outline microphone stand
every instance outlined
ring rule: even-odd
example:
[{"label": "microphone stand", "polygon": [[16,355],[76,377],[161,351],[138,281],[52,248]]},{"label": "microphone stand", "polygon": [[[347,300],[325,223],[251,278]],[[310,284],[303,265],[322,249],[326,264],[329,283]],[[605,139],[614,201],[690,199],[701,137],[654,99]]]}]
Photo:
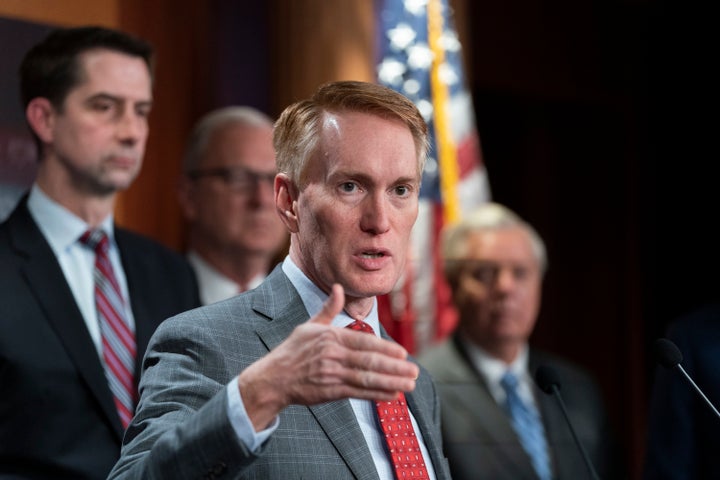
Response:
[{"label": "microphone stand", "polygon": [[687,380],[701,397],[718,418],[720,418],[720,413],[697,385],[687,373],[683,367],[678,363],[676,366],[678,370],[682,373]]},{"label": "microphone stand", "polygon": [[563,400],[560,394],[557,384],[554,383],[550,385],[553,394],[557,399],[575,442],[578,446],[589,473],[592,480],[600,480],[600,479],[593,466],[585,449],[579,439],[575,430],[572,425]]}]

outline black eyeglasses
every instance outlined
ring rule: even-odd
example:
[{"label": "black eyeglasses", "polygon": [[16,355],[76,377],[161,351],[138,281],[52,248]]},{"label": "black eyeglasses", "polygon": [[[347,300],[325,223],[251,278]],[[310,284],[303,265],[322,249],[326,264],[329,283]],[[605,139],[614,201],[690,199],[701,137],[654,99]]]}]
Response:
[{"label": "black eyeglasses", "polygon": [[269,184],[271,189],[274,183],[275,173],[262,173],[251,170],[244,167],[219,167],[213,168],[195,170],[188,172],[188,177],[195,180],[205,177],[220,177],[232,191],[239,192],[246,192],[252,188],[256,188],[262,182]]}]

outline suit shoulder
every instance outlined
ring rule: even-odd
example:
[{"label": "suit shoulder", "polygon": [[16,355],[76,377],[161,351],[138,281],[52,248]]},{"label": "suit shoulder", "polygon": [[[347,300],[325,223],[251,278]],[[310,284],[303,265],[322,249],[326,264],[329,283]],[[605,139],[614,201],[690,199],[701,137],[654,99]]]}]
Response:
[{"label": "suit shoulder", "polygon": [[151,238],[122,228],[116,228],[116,239],[120,253],[124,263],[127,261],[135,263],[141,262],[148,271],[161,270],[165,272],[175,272],[172,274],[184,277],[191,277],[195,282],[195,276],[189,263],[183,255]]},{"label": "suit shoulder", "polygon": [[669,338],[680,337],[701,338],[715,333],[720,332],[720,304],[712,304],[693,311],[674,320],[670,323],[667,329],[667,334]]},{"label": "suit shoulder", "polygon": [[[175,303],[180,302],[177,312],[200,305],[199,294],[196,277],[189,263],[182,255],[152,239],[128,230],[116,227],[115,235],[124,269],[129,282],[138,286],[152,285],[154,294],[160,299],[164,299]],[[137,295],[140,293],[136,291],[131,293]]]},{"label": "suit shoulder", "polygon": [[126,250],[134,252],[147,252],[167,258],[176,261],[186,262],[183,256],[174,250],[147,236],[122,228],[116,227],[115,231],[116,239],[120,248]]},{"label": "suit shoulder", "polygon": [[562,383],[566,384],[571,383],[577,384],[580,383],[592,386],[593,388],[597,388],[597,382],[591,372],[586,368],[571,360],[552,353],[532,349],[530,362],[532,371],[530,372],[533,376],[538,366],[545,365],[555,369]]},{"label": "suit shoulder", "polygon": [[446,377],[451,376],[455,373],[460,360],[460,356],[451,340],[447,339],[439,344],[429,347],[419,355],[417,359],[420,365],[430,372],[433,377],[437,380],[444,380]]}]

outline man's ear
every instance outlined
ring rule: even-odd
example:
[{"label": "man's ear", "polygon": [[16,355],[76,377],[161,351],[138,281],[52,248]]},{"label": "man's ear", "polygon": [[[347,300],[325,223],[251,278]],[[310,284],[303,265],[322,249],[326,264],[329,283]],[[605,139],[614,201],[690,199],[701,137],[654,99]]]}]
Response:
[{"label": "man's ear", "polygon": [[180,207],[186,221],[194,221],[198,216],[198,211],[195,199],[196,195],[195,191],[196,187],[193,180],[182,174],[177,183],[177,194]]},{"label": "man's ear", "polygon": [[295,185],[285,173],[279,173],[275,179],[275,198],[276,208],[281,220],[286,226],[291,233],[296,233],[298,230],[297,211],[296,213],[298,192]]},{"label": "man's ear", "polygon": [[51,103],[48,99],[41,97],[36,97],[29,102],[26,109],[26,118],[30,126],[42,143],[51,143],[54,135],[54,131],[55,111]]}]

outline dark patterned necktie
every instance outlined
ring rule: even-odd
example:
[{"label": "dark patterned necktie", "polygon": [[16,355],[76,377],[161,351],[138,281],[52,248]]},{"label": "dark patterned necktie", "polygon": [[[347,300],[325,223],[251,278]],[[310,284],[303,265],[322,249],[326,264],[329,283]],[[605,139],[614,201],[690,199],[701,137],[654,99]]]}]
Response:
[{"label": "dark patterned necktie", "polygon": [[123,428],[127,427],[133,415],[136,396],[134,377],[136,352],[135,336],[126,318],[125,310],[126,306],[108,255],[109,239],[101,229],[85,232],[79,241],[95,251],[95,265],[93,274],[95,286],[94,293],[102,340],[102,348],[106,375]]},{"label": "dark patterned necktie", "polygon": [[[375,401],[378,419],[386,441],[396,479],[400,480],[411,479],[425,479],[429,478],[422,453],[411,420],[404,395],[401,391],[399,398],[393,401]],[[362,320],[356,320],[346,327],[357,331],[374,334],[372,327]]]}]

